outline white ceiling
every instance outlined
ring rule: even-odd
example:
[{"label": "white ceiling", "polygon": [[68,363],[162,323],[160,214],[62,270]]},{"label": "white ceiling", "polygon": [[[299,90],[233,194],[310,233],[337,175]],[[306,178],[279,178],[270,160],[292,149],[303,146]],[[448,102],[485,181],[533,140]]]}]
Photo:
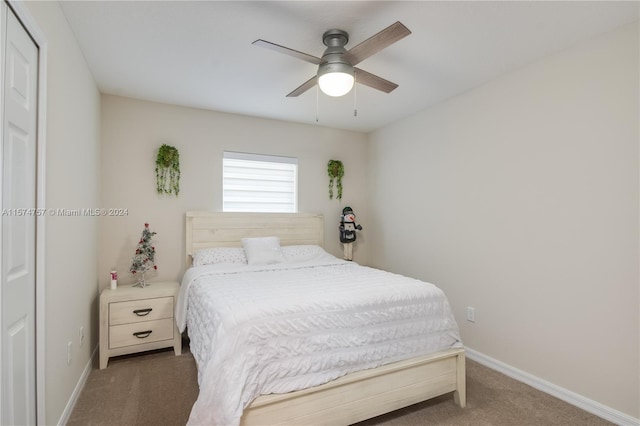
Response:
[{"label": "white ceiling", "polygon": [[[63,2],[62,8],[76,36],[101,92],[180,105],[302,123],[315,123],[318,110],[318,125],[367,132],[419,111],[584,40],[639,19],[639,3],[603,1],[528,2],[388,1],[287,1],[283,2],[207,1],[87,1]],[[399,84],[389,95],[361,85],[357,86],[357,114],[354,118],[354,92],[340,98],[329,98],[313,89],[296,98],[285,98],[286,94],[313,76],[318,68],[313,64],[250,44],[258,38],[320,57],[325,49],[321,39],[324,31],[335,28],[347,31],[351,38],[347,50],[399,20],[411,30],[412,34],[360,63],[360,68]]]}]

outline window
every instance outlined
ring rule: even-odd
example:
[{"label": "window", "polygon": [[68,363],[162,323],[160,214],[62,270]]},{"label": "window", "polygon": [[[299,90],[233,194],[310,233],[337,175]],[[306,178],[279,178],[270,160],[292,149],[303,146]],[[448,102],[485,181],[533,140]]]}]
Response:
[{"label": "window", "polygon": [[224,152],[223,161],[223,211],[244,212],[297,212],[297,158],[231,152]]}]

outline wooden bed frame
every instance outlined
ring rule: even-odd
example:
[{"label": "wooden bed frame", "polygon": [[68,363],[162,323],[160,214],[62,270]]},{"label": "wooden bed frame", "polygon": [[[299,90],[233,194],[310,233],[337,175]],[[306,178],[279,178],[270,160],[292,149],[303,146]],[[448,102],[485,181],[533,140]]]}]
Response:
[{"label": "wooden bed frame", "polygon": [[[244,411],[240,425],[348,425],[451,392],[457,405],[464,408],[466,401],[465,354],[463,349],[452,349],[349,374],[323,385],[284,394],[263,395],[254,400]],[[240,247],[242,237],[278,236],[282,245],[311,244],[324,246],[324,225],[322,216],[314,214],[186,212],[186,238],[187,266],[191,266],[191,256],[196,250],[212,247]]]}]

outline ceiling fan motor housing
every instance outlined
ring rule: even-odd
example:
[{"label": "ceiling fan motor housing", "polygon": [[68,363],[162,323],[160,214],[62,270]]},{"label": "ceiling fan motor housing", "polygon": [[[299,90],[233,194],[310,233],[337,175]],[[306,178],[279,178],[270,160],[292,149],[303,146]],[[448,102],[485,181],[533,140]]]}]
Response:
[{"label": "ceiling fan motor housing", "polygon": [[323,35],[323,42],[327,47],[322,57],[324,63],[319,66],[317,77],[329,73],[339,72],[353,75],[354,71],[353,66],[343,58],[343,54],[347,52],[344,46],[348,43],[349,39],[348,33],[342,30],[336,29],[326,31]]}]

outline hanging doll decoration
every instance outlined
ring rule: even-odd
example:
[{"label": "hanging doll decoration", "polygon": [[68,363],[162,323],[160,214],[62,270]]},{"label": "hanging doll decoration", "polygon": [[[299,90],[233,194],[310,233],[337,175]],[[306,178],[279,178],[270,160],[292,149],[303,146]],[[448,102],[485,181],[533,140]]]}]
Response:
[{"label": "hanging doll decoration", "polygon": [[362,226],[356,223],[356,217],[353,211],[350,207],[345,207],[342,212],[339,229],[340,231],[340,240],[343,244],[344,250],[344,259],[350,261],[353,259],[352,251],[354,243],[356,239],[356,230],[362,230]]}]

